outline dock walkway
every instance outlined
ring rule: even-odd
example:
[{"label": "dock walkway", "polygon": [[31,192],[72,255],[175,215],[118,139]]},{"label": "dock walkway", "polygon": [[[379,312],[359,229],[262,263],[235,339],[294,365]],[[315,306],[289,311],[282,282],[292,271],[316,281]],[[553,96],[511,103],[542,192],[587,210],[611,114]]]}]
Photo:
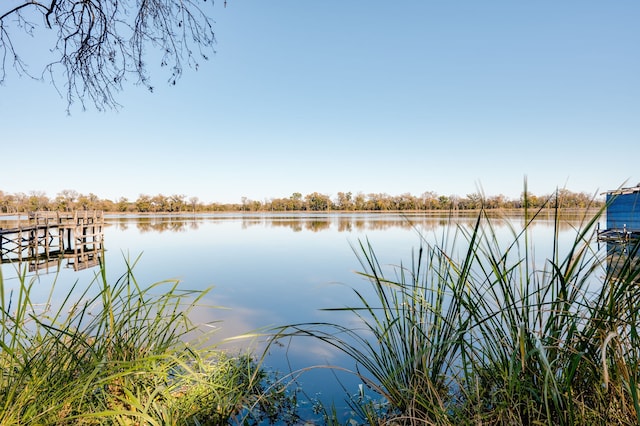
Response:
[{"label": "dock walkway", "polygon": [[67,265],[77,270],[95,266],[99,263],[103,250],[103,235],[104,217],[102,211],[77,211],[73,212],[30,212],[26,221],[18,219],[15,227],[0,229],[0,263],[28,262],[30,271],[45,268],[59,263],[61,259],[67,259]]},{"label": "dock walkway", "polygon": [[597,234],[598,241],[608,242],[615,243],[627,243],[633,241],[638,241],[640,238],[640,231],[633,230],[629,230],[625,228],[619,229],[607,229],[602,231],[598,231]]}]

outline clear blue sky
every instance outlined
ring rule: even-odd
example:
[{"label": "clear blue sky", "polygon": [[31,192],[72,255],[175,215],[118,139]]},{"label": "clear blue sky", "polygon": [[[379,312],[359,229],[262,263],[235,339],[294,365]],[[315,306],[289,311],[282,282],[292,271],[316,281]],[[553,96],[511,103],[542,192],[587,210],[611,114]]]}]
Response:
[{"label": "clear blue sky", "polygon": [[65,102],[51,85],[10,74],[5,85],[0,87],[0,189],[7,193],[41,191],[52,197],[65,188],[112,199],[154,194],[197,196],[203,201],[239,202],[242,196],[258,200],[316,191],[334,196],[340,191],[418,195],[425,191],[462,196],[482,188],[487,195],[520,196],[525,175],[534,194],[549,194],[557,187],[592,193],[640,183],[640,2],[636,0],[447,1],[279,0],[228,0],[227,8],[218,0],[210,12],[216,23],[217,53],[197,71],[188,70],[176,86],[165,85],[168,76],[163,69],[151,68],[155,93],[130,83],[117,99],[124,107],[116,112],[82,111],[77,105],[68,117]]}]

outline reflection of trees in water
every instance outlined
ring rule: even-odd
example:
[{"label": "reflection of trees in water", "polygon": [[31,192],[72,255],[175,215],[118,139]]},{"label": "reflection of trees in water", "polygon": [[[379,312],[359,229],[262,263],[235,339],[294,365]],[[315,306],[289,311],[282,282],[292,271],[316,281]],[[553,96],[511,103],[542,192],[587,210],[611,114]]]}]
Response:
[{"label": "reflection of trees in water", "polygon": [[129,226],[129,224],[130,223],[122,221],[124,222],[118,222],[114,224],[115,228],[121,230],[125,231],[128,230]]},{"label": "reflection of trees in water", "polygon": [[129,226],[134,225],[141,233],[154,232],[185,232],[188,230],[198,230],[203,219],[199,218],[164,217],[150,216],[152,217],[121,217],[113,219],[112,221],[118,229],[125,230],[129,228]]},{"label": "reflection of trees in water", "polygon": [[320,231],[329,229],[331,226],[331,222],[328,220],[323,220],[316,219],[306,222],[305,227],[307,229],[314,232],[318,232]]},{"label": "reflection of trees in water", "polygon": [[[258,225],[266,227],[289,227],[295,232],[306,230],[317,232],[334,229],[340,232],[348,232],[381,231],[394,228],[406,229],[417,228],[423,231],[451,225],[460,226],[474,226],[477,217],[473,215],[432,216],[418,215],[411,216],[376,214],[372,215],[355,216],[336,214],[330,214],[323,217],[308,217],[302,216],[294,218],[270,217],[243,219],[242,223],[243,229]],[[563,226],[570,226],[568,223]]]},{"label": "reflection of trees in water", "polygon": [[199,226],[196,220],[183,221],[172,219],[157,221],[154,222],[140,223],[137,224],[137,228],[142,232],[149,232],[153,231],[158,232],[164,232],[168,231],[173,232],[185,232],[189,229],[193,230],[197,230]]},{"label": "reflection of trees in water", "polygon": [[354,221],[348,221],[340,219],[336,222],[338,222],[338,231],[341,232],[351,232],[356,224]]},{"label": "reflection of trees in water", "polygon": [[253,226],[259,225],[263,225],[266,223],[260,218],[259,218],[251,216],[249,217],[242,217],[242,229],[246,229]]},{"label": "reflection of trees in water", "polygon": [[[294,232],[308,231],[315,232],[334,230],[341,232],[350,232],[381,231],[393,228],[409,229],[415,228],[421,231],[428,231],[447,226],[474,227],[479,213],[425,214],[348,214],[334,213],[311,215],[278,215],[262,214],[218,216],[214,215],[190,216],[143,216],[110,218],[108,222],[125,231],[130,226],[134,226],[141,232],[182,232],[198,230],[203,223],[219,223],[240,221],[242,229],[258,226],[277,228],[289,228]],[[592,217],[591,213],[578,211],[566,212],[542,211],[537,214],[532,226],[553,226],[557,213],[559,230],[567,230],[578,227],[584,222]],[[524,212],[499,212],[491,211],[487,213],[494,226],[512,226],[519,228],[525,224]]]},{"label": "reflection of trees in water", "polygon": [[285,220],[274,220],[269,223],[269,226],[276,228],[277,227],[287,227],[291,228],[294,232],[299,232],[303,230],[303,222],[300,220],[287,219]]}]

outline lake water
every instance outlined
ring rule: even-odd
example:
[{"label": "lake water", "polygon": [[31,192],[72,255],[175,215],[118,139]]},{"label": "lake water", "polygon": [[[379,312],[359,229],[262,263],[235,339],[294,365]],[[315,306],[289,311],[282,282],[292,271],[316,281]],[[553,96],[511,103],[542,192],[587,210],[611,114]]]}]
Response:
[{"label": "lake water", "polygon": [[[219,308],[198,309],[196,322],[220,321],[216,337],[221,339],[269,327],[302,322],[337,321],[338,314],[320,310],[354,305],[356,301],[352,287],[367,294],[370,286],[356,272],[362,270],[353,249],[361,241],[369,240],[382,264],[397,265],[402,261],[410,261],[412,249],[419,248],[422,238],[434,242],[455,231],[453,224],[472,227],[476,216],[455,216],[423,214],[376,214],[368,213],[302,214],[212,214],[188,216],[128,216],[106,215],[104,233],[105,260],[108,277],[115,281],[125,270],[123,259],[141,257],[134,269],[134,276],[141,285],[169,279],[179,279],[183,288],[195,289],[214,288],[203,303]],[[266,361],[274,369],[284,372],[313,365],[330,364],[352,368],[349,362],[320,342],[307,339],[303,341],[284,342],[273,347]],[[313,370],[301,378],[306,394],[326,402],[333,398],[340,409],[344,393],[329,370]],[[533,230],[537,256],[542,260],[551,252],[553,240],[553,218],[549,215],[536,220]],[[62,296],[73,282],[90,283],[98,268],[76,271],[63,265],[55,285]],[[33,298],[45,300],[56,275],[53,269],[32,274],[37,281]],[[570,244],[580,223],[579,216],[563,218],[560,236],[561,246]],[[17,285],[16,264],[3,264],[2,268],[6,293]],[[505,220],[497,220],[494,224],[497,237],[510,242],[512,231]],[[358,382],[353,376],[339,375],[348,391],[356,393]],[[508,220],[515,229],[522,227],[523,220],[521,214]],[[0,227],[7,227],[7,218],[0,217]],[[247,340],[234,345],[250,345]],[[253,342],[254,347],[260,348],[260,342]]]}]

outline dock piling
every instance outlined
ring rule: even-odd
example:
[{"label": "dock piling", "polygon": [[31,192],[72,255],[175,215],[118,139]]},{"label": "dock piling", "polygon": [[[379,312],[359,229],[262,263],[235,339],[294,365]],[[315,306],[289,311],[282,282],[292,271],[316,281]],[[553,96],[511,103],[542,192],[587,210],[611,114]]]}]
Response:
[{"label": "dock piling", "polygon": [[67,265],[77,270],[99,265],[103,250],[103,236],[104,216],[102,211],[77,211],[73,212],[33,212],[28,214],[28,220],[26,224],[18,217],[17,226],[12,228],[0,229],[0,263],[29,262],[30,271],[47,267],[54,261],[67,260]]}]

